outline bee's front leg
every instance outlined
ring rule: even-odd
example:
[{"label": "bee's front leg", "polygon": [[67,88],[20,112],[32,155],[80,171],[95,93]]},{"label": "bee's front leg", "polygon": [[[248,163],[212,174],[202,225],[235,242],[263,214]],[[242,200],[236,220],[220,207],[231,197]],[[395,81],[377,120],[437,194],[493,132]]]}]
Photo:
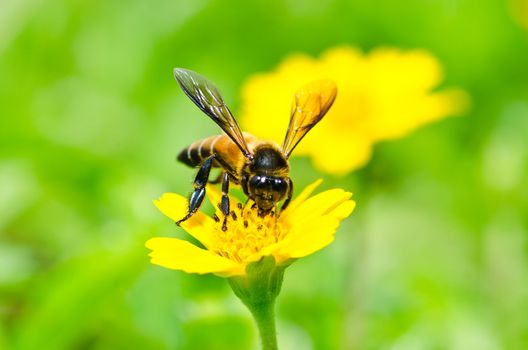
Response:
[{"label": "bee's front leg", "polygon": [[214,153],[204,161],[201,166],[197,174],[193,183],[194,190],[191,194],[189,198],[189,210],[187,215],[175,223],[178,225],[190,218],[200,207],[205,197],[206,191],[206,186],[214,158]]},{"label": "bee's front leg", "polygon": [[287,197],[283,204],[281,208],[281,211],[285,210],[289,204],[292,198],[293,194],[293,183],[291,179],[292,178],[288,178],[288,190]]},{"label": "bee's front leg", "polygon": [[219,203],[219,207],[222,212],[224,215],[224,219],[222,227],[223,231],[227,230],[227,218],[230,212],[230,204],[228,195],[229,187],[229,175],[226,171],[223,176],[222,185],[222,193],[221,202]]}]

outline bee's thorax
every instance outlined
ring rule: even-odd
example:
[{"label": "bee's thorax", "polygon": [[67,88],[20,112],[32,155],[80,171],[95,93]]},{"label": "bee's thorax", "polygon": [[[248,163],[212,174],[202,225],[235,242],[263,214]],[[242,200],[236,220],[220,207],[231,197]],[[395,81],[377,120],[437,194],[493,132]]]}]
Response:
[{"label": "bee's thorax", "polygon": [[283,154],[275,145],[264,143],[254,149],[253,159],[248,166],[249,173],[264,175],[287,176],[289,172],[289,166],[288,161]]}]

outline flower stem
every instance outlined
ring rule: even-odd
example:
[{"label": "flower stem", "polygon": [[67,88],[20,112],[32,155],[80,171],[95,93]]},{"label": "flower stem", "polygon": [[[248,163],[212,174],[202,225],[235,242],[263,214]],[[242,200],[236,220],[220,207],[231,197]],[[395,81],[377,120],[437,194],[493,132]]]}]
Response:
[{"label": "flower stem", "polygon": [[276,335],[274,307],[276,298],[280,292],[285,268],[289,265],[276,266],[274,256],[268,256],[263,258],[259,261],[248,264],[246,268],[246,276],[240,276],[229,278],[229,283],[236,296],[247,306],[254,318],[258,327],[263,350],[277,350],[278,348]]},{"label": "flower stem", "polygon": [[270,300],[269,302],[264,302],[256,304],[249,304],[247,305],[255,320],[258,328],[261,339],[262,349],[265,350],[277,350],[278,348],[277,343],[275,321],[274,304],[274,300]]}]

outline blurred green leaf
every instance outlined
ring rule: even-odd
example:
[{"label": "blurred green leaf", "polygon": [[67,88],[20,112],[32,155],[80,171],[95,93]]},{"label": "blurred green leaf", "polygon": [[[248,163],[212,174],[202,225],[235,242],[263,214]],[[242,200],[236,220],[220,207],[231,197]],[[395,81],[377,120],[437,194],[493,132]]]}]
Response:
[{"label": "blurred green leaf", "polygon": [[103,252],[62,264],[51,273],[43,275],[32,289],[29,302],[15,328],[14,335],[14,349],[30,349],[34,348],[49,349],[70,349],[81,345],[86,342],[90,343],[97,334],[93,333],[94,327],[98,327],[98,318],[101,313],[111,312],[114,305],[126,291],[138,273],[138,262],[144,262],[136,250],[127,254],[117,255]]}]

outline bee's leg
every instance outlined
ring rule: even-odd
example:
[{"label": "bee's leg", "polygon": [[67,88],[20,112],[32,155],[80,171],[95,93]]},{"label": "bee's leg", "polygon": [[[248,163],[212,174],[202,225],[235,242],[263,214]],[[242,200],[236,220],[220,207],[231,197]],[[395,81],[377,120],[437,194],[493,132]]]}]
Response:
[{"label": "bee's leg", "polygon": [[281,208],[281,211],[285,210],[289,204],[292,198],[293,194],[293,183],[289,177],[288,179],[288,190],[287,197],[283,204]]},{"label": "bee's leg", "polygon": [[269,220],[272,220],[273,226],[275,226],[277,222],[277,220],[279,216],[279,209],[276,203],[270,213],[271,219]]},{"label": "bee's leg", "polygon": [[205,187],[207,183],[214,158],[214,155],[212,155],[206,159],[201,166],[197,174],[193,183],[194,190],[191,194],[189,198],[189,211],[187,215],[175,223],[178,225],[190,218],[200,207],[205,197],[206,191]]},{"label": "bee's leg", "polygon": [[222,212],[225,216],[229,215],[230,211],[230,204],[228,195],[229,187],[229,175],[226,171],[223,176],[222,185],[222,196],[220,206],[220,208]]},{"label": "bee's leg", "polygon": [[230,204],[228,195],[229,187],[229,175],[226,171],[223,176],[222,185],[222,193],[221,202],[219,203],[219,207],[222,212],[224,215],[224,219],[222,227],[222,230],[226,231],[227,227],[227,218],[230,212]]}]

